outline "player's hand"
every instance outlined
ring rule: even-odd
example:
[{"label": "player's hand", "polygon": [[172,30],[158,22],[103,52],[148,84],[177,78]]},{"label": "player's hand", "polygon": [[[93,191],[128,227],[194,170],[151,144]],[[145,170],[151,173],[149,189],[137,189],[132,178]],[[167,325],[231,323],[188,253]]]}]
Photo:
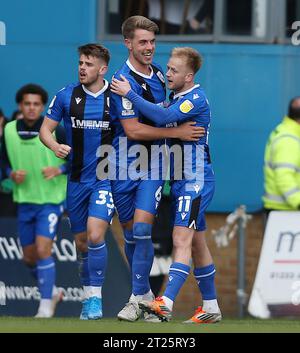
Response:
[{"label": "player's hand", "polygon": [[15,171],[12,171],[10,175],[11,179],[17,184],[20,184],[24,182],[26,175],[27,174],[25,170],[19,170]]},{"label": "player's hand", "polygon": [[119,80],[114,77],[113,78],[111,84],[111,90],[112,92],[121,96],[125,97],[130,90],[131,88],[129,81],[122,75],[120,75],[121,80]]},{"label": "player's hand", "polygon": [[195,126],[196,122],[192,121],[190,121],[180,125],[177,129],[178,129],[178,137],[180,140],[187,141],[198,141],[201,137],[205,136],[205,128],[197,126]]},{"label": "player's hand", "polygon": [[62,171],[57,167],[53,167],[49,166],[42,169],[42,173],[45,179],[48,180],[52,179],[57,176],[62,174]]},{"label": "player's hand", "polygon": [[67,157],[71,151],[71,147],[67,145],[61,144],[57,144],[56,148],[53,151],[58,158],[62,158],[63,159]]}]

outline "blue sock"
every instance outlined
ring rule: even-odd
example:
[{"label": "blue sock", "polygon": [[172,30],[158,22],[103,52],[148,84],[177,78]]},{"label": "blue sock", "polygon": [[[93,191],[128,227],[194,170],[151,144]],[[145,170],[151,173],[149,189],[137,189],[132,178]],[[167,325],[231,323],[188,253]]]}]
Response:
[{"label": "blue sock", "polygon": [[202,297],[203,300],[212,300],[217,298],[216,293],[215,285],[214,282],[215,274],[216,270],[214,264],[210,264],[210,265],[203,267],[194,269],[194,275],[198,284]]},{"label": "blue sock", "polygon": [[79,273],[80,281],[82,286],[89,286],[90,284],[90,278],[88,264],[88,252],[83,252],[85,253],[79,253],[78,259]]},{"label": "blue sock", "polygon": [[90,277],[90,286],[101,287],[103,284],[105,276],[105,272],[107,263],[107,248],[105,242],[100,243],[96,244],[89,242],[88,245],[88,265]]},{"label": "blue sock", "polygon": [[185,281],[189,274],[190,268],[190,266],[181,263],[175,262],[171,265],[169,272],[169,278],[165,291],[163,295],[169,298],[174,301],[178,293]]},{"label": "blue sock", "polygon": [[124,230],[125,246],[125,251],[126,257],[130,267],[131,273],[132,271],[132,264],[133,256],[135,249],[136,242],[135,241],[133,237],[133,230]]},{"label": "blue sock", "polygon": [[39,289],[41,296],[42,299],[51,299],[52,297],[52,293],[53,287],[55,283],[55,264],[54,260],[52,256],[49,257],[45,259],[42,259],[37,261],[37,265],[38,283]]},{"label": "blue sock", "polygon": [[135,223],[133,227],[133,235],[136,242],[132,263],[132,293],[135,295],[142,295],[149,292],[150,288],[149,277],[153,262],[154,254],[154,250],[151,237],[152,225],[144,223]]}]

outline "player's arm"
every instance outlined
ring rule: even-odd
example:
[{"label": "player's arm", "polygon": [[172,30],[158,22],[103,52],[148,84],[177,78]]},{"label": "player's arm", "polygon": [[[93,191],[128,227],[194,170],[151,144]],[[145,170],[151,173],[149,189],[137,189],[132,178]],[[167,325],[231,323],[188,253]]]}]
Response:
[{"label": "player's arm", "polygon": [[42,143],[47,147],[53,151],[58,158],[66,158],[70,152],[71,151],[71,147],[65,144],[59,144],[54,137],[53,133],[59,124],[60,123],[46,116],[41,127],[39,136]]},{"label": "player's arm", "polygon": [[[48,166],[42,169],[42,171],[43,175],[46,180],[49,180],[53,178],[62,174],[68,174],[68,173],[70,169],[70,163],[71,162],[67,161],[63,164],[62,164],[58,167]],[[59,125],[57,125],[54,129],[56,132],[56,137],[57,141],[56,142],[61,146],[66,146],[65,135],[63,127]]]},{"label": "player's arm", "polygon": [[71,147],[65,144],[61,144],[57,142],[53,135],[54,130],[56,129],[59,123],[62,119],[64,112],[64,104],[65,88],[64,88],[58,92],[58,93],[52,100],[47,111],[47,115],[44,119],[42,126],[40,130],[40,139],[43,144],[47,147],[53,151],[58,158],[65,158],[71,152]]},{"label": "player's arm", "polygon": [[[158,139],[169,138],[178,138],[182,140],[189,141],[196,141],[205,134],[205,130],[201,127],[196,127],[194,122],[188,122],[184,124],[180,125],[180,127],[171,128],[155,127],[142,123],[138,121],[139,111],[135,111],[131,106],[126,112],[126,101],[130,102],[126,98],[122,98],[122,106],[125,110],[120,109],[121,105],[118,102],[119,98],[121,102],[121,97],[118,95],[113,95],[116,103],[115,106],[118,107],[116,113],[117,116],[121,116],[120,121],[125,132],[128,138],[134,140],[148,140],[150,141]],[[159,120],[159,124],[161,124],[163,120]]]},{"label": "player's arm", "polygon": [[187,141],[196,141],[205,134],[203,134],[204,128],[200,127],[193,126],[197,123],[193,122],[188,122],[183,124],[179,127],[169,128],[163,128],[153,127],[146,124],[140,123],[137,118],[131,118],[129,119],[122,119],[121,123],[128,138],[132,140],[148,140],[150,141],[158,139],[171,138],[176,138]]},{"label": "player's arm", "polygon": [[[66,138],[66,134],[65,129],[62,125],[58,125],[55,131],[56,139],[59,144],[63,145],[67,145]],[[66,162],[59,167],[62,173],[63,174],[67,174],[70,172],[71,168],[71,163],[69,159],[67,158],[66,157]]]},{"label": "player's arm", "polygon": [[129,81],[122,75],[121,76],[122,81],[115,78],[112,79],[111,88],[112,92],[127,98],[137,107],[142,114],[152,121],[158,124],[164,123],[165,124],[176,122],[181,120],[180,112],[178,111],[177,107],[173,106],[166,108],[160,106],[156,104],[150,102],[141,97],[135,92],[131,88]]}]

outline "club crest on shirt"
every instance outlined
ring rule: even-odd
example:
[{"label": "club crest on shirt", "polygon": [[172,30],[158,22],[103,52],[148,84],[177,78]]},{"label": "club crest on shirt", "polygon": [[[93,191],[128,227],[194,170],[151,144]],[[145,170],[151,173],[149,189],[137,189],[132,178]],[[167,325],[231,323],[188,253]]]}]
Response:
[{"label": "club crest on shirt", "polygon": [[130,110],[132,109],[132,105],[131,101],[124,97],[122,97],[122,105],[125,110]]},{"label": "club crest on shirt", "polygon": [[188,100],[186,100],[182,103],[181,104],[179,108],[182,113],[187,113],[192,110],[194,106],[192,102]]}]

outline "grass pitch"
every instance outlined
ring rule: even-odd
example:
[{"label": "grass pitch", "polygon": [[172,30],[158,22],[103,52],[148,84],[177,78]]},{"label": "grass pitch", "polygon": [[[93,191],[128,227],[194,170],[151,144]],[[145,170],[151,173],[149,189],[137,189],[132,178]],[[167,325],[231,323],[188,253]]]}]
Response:
[{"label": "grass pitch", "polygon": [[168,323],[148,323],[141,321],[131,323],[118,321],[117,319],[104,319],[96,321],[81,321],[77,318],[65,318],[37,319],[25,317],[0,317],[0,333],[300,333],[300,320],[277,319],[267,320],[260,320],[248,318],[240,320],[234,319],[223,319],[221,323],[202,325],[192,325],[182,324],[182,320],[173,320]]}]

